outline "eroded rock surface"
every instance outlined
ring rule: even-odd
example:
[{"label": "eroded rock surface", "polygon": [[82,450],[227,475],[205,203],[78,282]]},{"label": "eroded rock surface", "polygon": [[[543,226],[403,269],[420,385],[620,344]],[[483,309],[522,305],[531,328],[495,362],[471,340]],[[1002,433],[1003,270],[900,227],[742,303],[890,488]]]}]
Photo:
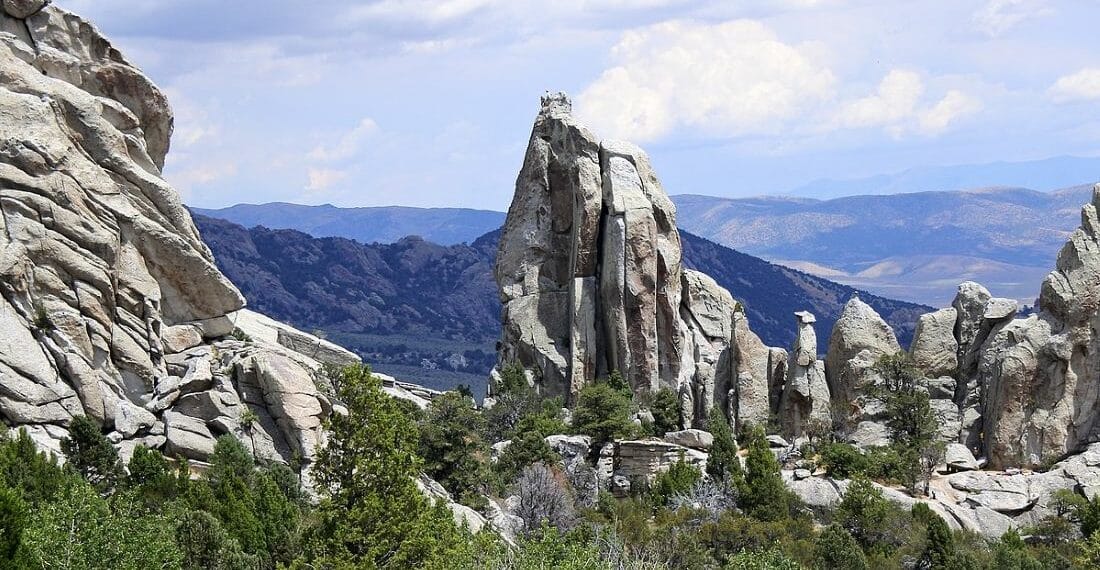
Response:
[{"label": "eroded rock surface", "polygon": [[[219,434],[234,434],[263,459],[307,466],[324,438],[320,425],[333,408],[315,381],[322,362],[345,364],[359,361],[355,354],[241,308],[245,302],[235,287],[220,273],[178,195],[160,176],[174,122],[165,95],[88,22],[42,0],[3,0],[0,16],[0,383],[0,415],[8,426],[25,428],[42,448],[56,451],[73,416],[86,415],[97,421],[126,457],[139,444],[198,461],[207,459]],[[256,337],[251,343],[232,338],[236,321]]]},{"label": "eroded rock surface", "polygon": [[684,427],[700,424],[715,405],[738,422],[765,423],[774,405],[770,400],[775,375],[785,368],[749,329],[734,298],[707,276],[682,268],[680,237],[675,224],[675,208],[661,186],[645,152],[628,142],[601,140],[572,117],[568,98],[560,94],[544,96],[500,241],[495,271],[503,305],[503,330],[499,356],[502,364],[517,362],[532,371],[541,392],[571,397],[586,384],[617,370],[639,394],[666,388],[679,394]]}]

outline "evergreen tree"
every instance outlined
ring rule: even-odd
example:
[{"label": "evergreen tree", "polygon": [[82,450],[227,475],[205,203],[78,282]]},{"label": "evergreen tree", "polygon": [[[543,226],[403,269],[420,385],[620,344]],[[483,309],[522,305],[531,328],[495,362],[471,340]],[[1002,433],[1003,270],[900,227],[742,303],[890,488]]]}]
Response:
[{"label": "evergreen tree", "polygon": [[111,493],[123,473],[116,449],[103,434],[97,424],[86,416],[76,416],[72,421],[69,427],[70,436],[63,439],[61,443],[62,450],[68,460],[68,464],[77,470],[85,480],[92,484],[101,493]]},{"label": "evergreen tree", "polygon": [[176,542],[179,546],[182,556],[184,568],[199,570],[250,570],[256,568],[258,564],[256,557],[244,553],[237,541],[228,535],[217,518],[204,511],[187,511],[178,519],[175,530]]},{"label": "evergreen tree", "polygon": [[939,423],[931,408],[929,395],[920,372],[906,352],[884,356],[874,366],[883,380],[879,395],[886,407],[887,427],[890,431],[893,444],[905,460],[906,466],[904,483],[910,488],[927,494],[930,479],[935,467],[943,457],[944,445],[938,439]]},{"label": "evergreen tree", "polygon": [[66,568],[88,570],[99,569],[180,568],[181,556],[174,540],[171,523],[164,513],[143,514],[121,501],[117,495],[113,499],[115,509],[88,483],[77,479],[67,486],[52,500],[39,506],[33,513],[23,533],[17,568]]},{"label": "evergreen tree", "polygon": [[859,545],[851,535],[841,526],[833,524],[827,527],[817,538],[814,543],[814,569],[819,570],[832,570],[836,569],[855,570],[867,570],[869,567],[865,556]]},{"label": "evergreen tree", "polygon": [[348,409],[347,415],[335,414],[328,420],[328,444],[318,453],[314,475],[323,498],[316,511],[318,522],[308,546],[315,567],[444,567],[454,563],[453,557],[463,550],[469,537],[455,526],[450,512],[442,505],[433,505],[418,490],[415,481],[421,466],[416,453],[418,438],[415,425],[392,399],[382,391],[380,382],[366,366],[352,366],[343,370],[338,397]]},{"label": "evergreen tree", "polygon": [[707,419],[707,425],[713,437],[713,443],[707,461],[706,470],[707,474],[713,477],[727,480],[731,484],[736,487],[743,484],[744,474],[738,454],[738,447],[726,418],[717,408],[712,408]]},{"label": "evergreen tree", "polygon": [[953,567],[953,563],[955,559],[955,550],[952,532],[944,520],[937,516],[933,516],[927,521],[926,532],[926,546],[922,558],[922,566],[931,570],[947,570]]},{"label": "evergreen tree", "polygon": [[28,512],[21,494],[17,491],[0,484],[0,570],[17,569],[16,558],[27,522]]},{"label": "evergreen tree", "polygon": [[632,403],[630,390],[618,373],[613,373],[607,380],[599,380],[582,388],[578,393],[573,412],[573,427],[575,432],[591,436],[597,447],[615,439],[627,437],[634,433],[635,427],[631,420],[631,411]]},{"label": "evergreen tree", "polygon": [[494,467],[495,470],[506,483],[513,481],[523,469],[536,463],[551,465],[555,464],[560,458],[556,452],[545,442],[545,437],[557,432],[547,429],[553,425],[547,423],[539,414],[526,416],[517,424],[516,435],[502,453]]},{"label": "evergreen tree", "polygon": [[28,506],[33,507],[56,496],[69,482],[69,475],[59,464],[55,456],[38,451],[33,441],[28,434],[25,428],[20,428],[15,438],[0,436],[0,482],[9,488],[19,492]]},{"label": "evergreen tree", "polygon": [[771,451],[762,428],[755,426],[748,430],[746,466],[744,481],[740,490],[740,502],[746,513],[758,519],[768,521],[777,521],[788,517],[794,498],[783,482],[780,473],[780,466],[775,456]]},{"label": "evergreen tree", "polygon": [[650,410],[654,419],[652,429],[654,435],[661,438],[665,433],[680,429],[680,402],[676,392],[667,388],[661,388],[654,395]]},{"label": "evergreen tree", "polygon": [[476,409],[472,399],[457,392],[446,392],[432,400],[424,419],[420,423],[420,454],[424,461],[424,471],[449,491],[462,503],[475,508],[488,506],[483,494],[488,477],[489,465],[488,461],[489,449],[482,436],[485,430],[484,418]]},{"label": "evergreen tree", "polygon": [[189,481],[186,476],[181,478],[177,472],[170,466],[162,454],[157,451],[148,449],[144,446],[136,446],[128,466],[129,474],[126,479],[126,486],[149,506],[161,504],[175,498],[184,491]]},{"label": "evergreen tree", "polygon": [[879,544],[880,533],[884,530],[892,508],[880,490],[864,477],[857,477],[850,481],[846,492],[834,515],[834,522],[845,530],[866,550]]}]

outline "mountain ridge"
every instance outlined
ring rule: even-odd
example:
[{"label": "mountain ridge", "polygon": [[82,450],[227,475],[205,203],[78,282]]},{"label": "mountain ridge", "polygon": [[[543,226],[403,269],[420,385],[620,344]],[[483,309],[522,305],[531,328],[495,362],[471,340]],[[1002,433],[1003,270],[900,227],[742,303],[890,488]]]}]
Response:
[{"label": "mountain ridge", "polygon": [[[192,216],[220,269],[234,281],[253,308],[305,330],[319,330],[385,372],[412,379],[434,369],[428,376],[446,376],[445,380],[481,386],[495,358],[494,344],[500,336],[500,305],[492,272],[500,230],[491,231],[468,244],[440,245],[412,236],[391,244],[366,244],[344,237],[317,238],[293,229],[250,228],[196,213]],[[796,332],[793,311],[809,309],[820,317],[816,326],[824,339],[855,289],[743,254],[682,231],[686,266],[709,274],[744,302],[753,329],[770,345],[791,346]],[[860,293],[897,331],[904,344],[909,342],[918,316],[930,307]],[[417,381],[431,387],[444,387],[442,383],[422,378]]]}]

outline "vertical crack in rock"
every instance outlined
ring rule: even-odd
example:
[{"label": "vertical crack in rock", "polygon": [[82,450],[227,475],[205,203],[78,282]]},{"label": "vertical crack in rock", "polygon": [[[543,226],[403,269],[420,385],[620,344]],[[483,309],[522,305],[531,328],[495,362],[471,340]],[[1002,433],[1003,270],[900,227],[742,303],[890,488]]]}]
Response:
[{"label": "vertical crack in rock", "polygon": [[707,277],[684,270],[673,204],[663,190],[645,152],[628,142],[600,140],[572,117],[567,97],[556,93],[543,98],[502,233],[495,270],[503,307],[499,365],[518,363],[529,370],[543,393],[571,397],[596,377],[618,371],[638,395],[665,388],[680,394],[684,426],[701,425],[708,410],[716,404],[732,417],[764,424],[771,410],[771,350],[752,334],[731,295]]}]

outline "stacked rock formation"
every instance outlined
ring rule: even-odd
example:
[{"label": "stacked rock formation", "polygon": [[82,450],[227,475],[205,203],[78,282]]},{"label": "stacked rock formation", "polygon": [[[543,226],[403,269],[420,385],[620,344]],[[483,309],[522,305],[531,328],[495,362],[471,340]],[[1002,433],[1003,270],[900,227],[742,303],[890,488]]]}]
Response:
[{"label": "stacked rock formation", "polygon": [[570,396],[595,379],[619,371],[637,393],[667,388],[680,394],[685,426],[702,420],[711,406],[718,406],[739,422],[765,422],[772,407],[769,398],[775,375],[785,369],[785,353],[768,349],[749,328],[731,295],[707,276],[683,269],[674,206],[664,192],[644,152],[630,143],[600,140],[571,116],[570,102],[563,94],[544,96],[501,238],[495,271],[504,307],[500,362],[518,362],[531,372],[545,394]]},{"label": "stacked rock formation", "polygon": [[[219,271],[175,191],[160,176],[174,122],[165,95],[88,22],[42,0],[5,0],[0,11],[0,314],[0,415],[8,426],[25,428],[40,446],[56,450],[74,416],[85,415],[97,421],[125,454],[139,444],[200,461],[210,456],[216,435],[234,433],[260,457],[287,462],[299,457],[307,466],[322,438],[321,422],[333,407],[313,381],[321,362],[348,363],[359,359],[341,348],[244,310],[241,294]],[[236,327],[256,338],[252,341],[229,337]]]},{"label": "stacked rock formation", "polygon": [[[952,306],[921,317],[909,354],[926,377],[929,394],[945,441],[958,441],[993,467],[1036,466],[1067,456],[1100,439],[1100,269],[1100,239],[1097,209],[1100,205],[1100,185],[1095,186],[1092,203],[1083,206],[1081,227],[1074,231],[1057,258],[1056,267],[1043,282],[1036,312],[1019,319],[1016,300],[993,297],[983,286],[972,282],[961,283]],[[873,362],[899,349],[888,326],[866,306],[853,299],[831,335],[826,371],[834,399],[846,402],[860,402],[868,382],[874,383]],[[860,419],[853,441],[867,446],[884,443],[885,429],[865,408],[849,418]]]},{"label": "stacked rock formation", "polygon": [[813,327],[816,318],[812,313],[801,311],[795,314],[798,320],[798,335],[791,354],[786,382],[782,394],[780,406],[784,435],[791,437],[801,437],[804,429],[813,422],[830,430],[832,425],[830,391],[826,382],[825,363],[818,359],[816,332]]}]

